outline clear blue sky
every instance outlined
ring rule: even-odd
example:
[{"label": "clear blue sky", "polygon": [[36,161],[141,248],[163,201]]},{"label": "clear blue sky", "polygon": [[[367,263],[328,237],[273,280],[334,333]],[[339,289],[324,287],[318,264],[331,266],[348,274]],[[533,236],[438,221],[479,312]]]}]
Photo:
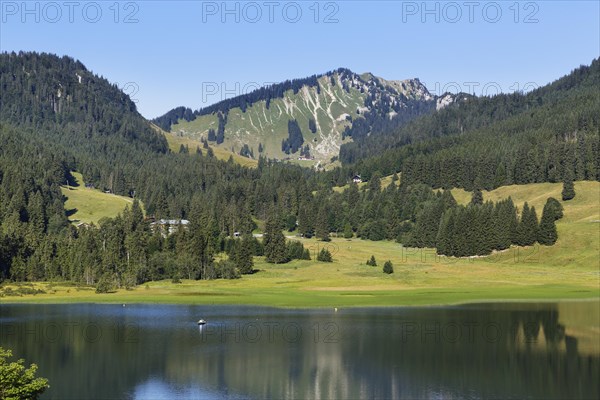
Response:
[{"label": "clear blue sky", "polygon": [[598,1],[543,1],[533,2],[497,1],[418,2],[404,1],[284,1],[226,2],[178,1],[97,2],[84,1],[28,2],[1,0],[0,47],[2,51],[35,50],[70,56],[80,60],[91,70],[122,86],[136,99],[140,112],[150,119],[182,104],[195,109],[259,84],[303,77],[344,66],[358,72],[370,72],[387,79],[420,78],[432,92],[463,90],[481,94],[485,86],[489,93],[546,84],[582,64],[588,64],[600,54],[600,7]]}]

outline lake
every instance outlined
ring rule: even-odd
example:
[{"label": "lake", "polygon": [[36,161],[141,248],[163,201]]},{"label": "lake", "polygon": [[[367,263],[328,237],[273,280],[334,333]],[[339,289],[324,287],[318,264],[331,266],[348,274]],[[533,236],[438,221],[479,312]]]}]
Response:
[{"label": "lake", "polygon": [[[345,399],[482,398],[600,398],[600,304],[596,301],[556,303],[503,303],[419,308],[309,309],[283,309],[237,306],[118,305],[77,304],[63,305],[0,305],[0,346],[13,350],[14,355],[38,364],[40,376],[49,378],[51,387],[42,399],[114,399],[303,398]],[[196,324],[200,317],[208,322],[202,328]]]}]

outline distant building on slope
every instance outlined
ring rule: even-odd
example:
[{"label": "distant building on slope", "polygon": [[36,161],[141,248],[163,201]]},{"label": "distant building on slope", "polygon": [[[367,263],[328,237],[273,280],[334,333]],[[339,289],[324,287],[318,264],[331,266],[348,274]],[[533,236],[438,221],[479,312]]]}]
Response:
[{"label": "distant building on slope", "polygon": [[355,175],[352,180],[355,183],[362,183],[362,180],[360,175]]},{"label": "distant building on slope", "polygon": [[150,227],[153,232],[157,232],[157,231],[161,233],[164,238],[175,233],[179,230],[180,227],[186,228],[188,224],[189,226],[189,221],[184,219],[161,219],[150,223]]}]

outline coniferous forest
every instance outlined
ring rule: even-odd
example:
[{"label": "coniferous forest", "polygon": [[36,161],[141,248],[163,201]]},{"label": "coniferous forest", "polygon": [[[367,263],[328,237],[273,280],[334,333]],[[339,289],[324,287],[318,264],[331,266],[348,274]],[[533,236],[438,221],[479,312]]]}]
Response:
[{"label": "coniferous forest", "polygon": [[[16,281],[65,280],[96,286],[100,292],[159,279],[230,279],[253,273],[253,256],[264,256],[268,262],[279,263],[314,257],[298,242],[286,239],[283,232],[326,240],[333,234],[370,240],[393,240],[412,247],[435,247],[440,255],[459,257],[488,254],[515,245],[553,245],[557,239],[555,221],[563,216],[559,201],[549,198],[541,211],[526,204],[519,210],[510,198],[496,203],[482,201],[481,191],[505,185],[539,182],[564,182],[563,201],[575,197],[572,180],[600,180],[599,104],[600,64],[597,60],[548,85],[529,93],[468,98],[443,110],[409,118],[396,127],[391,123],[374,124],[369,134],[352,134],[353,142],[343,145],[340,154],[341,166],[324,172],[260,158],[256,169],[217,159],[206,147],[171,153],[165,138],[140,115],[131,99],[116,87],[71,58],[37,53],[2,53],[0,61],[0,278]],[[119,217],[101,220],[97,226],[75,228],[69,221],[61,186],[74,184],[73,171],[79,172],[96,188],[135,199]],[[168,236],[152,229],[148,217],[190,220],[189,226]],[[243,100],[247,103],[277,97],[282,90],[313,83],[313,76],[306,82],[292,81],[265,91],[258,97]],[[297,121],[289,121],[289,139],[282,144],[290,153],[299,150],[304,142]],[[448,189],[459,187],[474,192],[470,205],[458,205]],[[220,126],[208,139],[221,142],[227,112],[218,108]],[[180,109],[171,118],[194,118],[192,110]],[[401,178],[384,188],[381,177],[396,174]],[[349,181],[358,172],[367,183],[361,187]],[[259,225],[265,234],[261,239],[251,235]],[[333,191],[334,186],[346,186],[344,190]]]},{"label": "coniferous forest", "polygon": [[347,176],[358,170],[367,178],[376,171],[384,175],[402,171],[403,181],[424,183],[437,188],[463,187],[468,190],[478,188],[491,189],[504,185],[543,182],[560,182],[567,176],[579,180],[598,180],[600,172],[598,168],[598,138],[600,101],[596,93],[600,83],[600,62],[596,59],[588,66],[583,66],[557,81],[526,94],[516,93],[485,97],[472,97],[432,114],[419,117],[409,124],[405,124],[395,129],[373,130],[370,135],[343,145],[340,151],[340,161],[349,165],[332,174]]}]

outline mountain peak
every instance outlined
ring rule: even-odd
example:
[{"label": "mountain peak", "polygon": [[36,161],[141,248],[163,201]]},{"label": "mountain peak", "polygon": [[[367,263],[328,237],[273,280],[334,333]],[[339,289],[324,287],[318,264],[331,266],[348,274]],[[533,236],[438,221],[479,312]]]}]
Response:
[{"label": "mountain peak", "polygon": [[436,111],[436,99],[417,78],[401,80],[387,80],[368,73],[358,74],[346,68],[339,68],[328,72],[300,79],[290,80],[260,88],[250,93],[224,100],[196,111],[183,107],[175,109],[153,121],[159,126],[178,135],[224,147],[251,157],[265,156],[270,158],[312,160],[321,165],[328,162],[339,153],[340,146],[356,137],[368,136],[373,125],[404,123],[421,114]]},{"label": "mountain peak", "polygon": [[407,97],[408,99],[420,101],[429,101],[434,100],[435,97],[431,94],[423,83],[417,78],[408,79],[402,80],[387,80],[383,78],[377,77],[377,78],[383,85],[391,88]]}]

